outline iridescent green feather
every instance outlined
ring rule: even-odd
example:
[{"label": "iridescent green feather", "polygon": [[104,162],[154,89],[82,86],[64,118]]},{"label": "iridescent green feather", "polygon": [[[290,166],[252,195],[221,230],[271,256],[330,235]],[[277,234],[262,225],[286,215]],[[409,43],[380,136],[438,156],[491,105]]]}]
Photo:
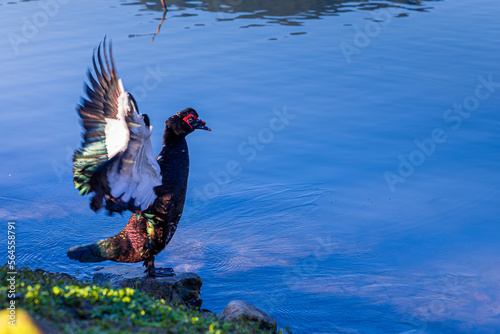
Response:
[{"label": "iridescent green feather", "polygon": [[84,142],[81,149],[75,151],[73,162],[74,184],[76,189],[80,190],[80,195],[85,195],[92,191],[89,183],[92,176],[99,167],[108,160],[108,159],[104,136],[101,140],[102,141]]},{"label": "iridescent green feather", "polygon": [[74,182],[75,186],[79,191],[81,196],[93,191],[90,185],[90,181],[93,175],[100,166],[108,160],[108,154],[106,146],[106,136],[105,132],[106,124],[106,119],[115,119],[118,111],[118,97],[121,93],[119,82],[111,52],[111,46],[109,49],[110,55],[109,59],[106,49],[106,40],[98,48],[93,57],[93,74],[89,69],[88,76],[90,84],[85,86],[87,98],[82,99],[81,105],[78,106],[77,111],[81,118],[84,131],[82,147],[75,151],[73,162]]},{"label": "iridescent green feather", "polygon": [[146,218],[146,225],[147,237],[148,237],[143,248],[140,252],[141,256],[147,257],[155,247],[154,241],[155,233],[155,229],[156,227],[160,222],[155,215],[146,213],[142,213],[142,217]]},{"label": "iridescent green feather", "polygon": [[99,241],[94,244],[96,246],[95,248],[95,252],[100,256],[106,259],[112,259],[118,257],[120,253],[119,245],[114,245],[112,241],[114,239],[110,238],[107,238],[109,239],[104,239]]}]

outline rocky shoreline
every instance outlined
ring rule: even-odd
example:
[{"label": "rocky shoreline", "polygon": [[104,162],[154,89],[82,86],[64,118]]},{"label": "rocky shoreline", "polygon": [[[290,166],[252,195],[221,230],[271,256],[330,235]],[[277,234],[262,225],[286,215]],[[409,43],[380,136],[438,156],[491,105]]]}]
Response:
[{"label": "rocky shoreline", "polygon": [[[200,276],[194,273],[179,273],[174,276],[154,278],[146,276],[142,268],[125,265],[110,265],[101,269],[94,273],[93,278],[93,283],[103,286],[107,284],[111,287],[122,288],[133,288],[137,290],[148,294],[156,299],[164,299],[167,304],[181,304],[189,308],[199,309],[205,313],[214,313],[205,309],[201,309],[202,300],[200,298],[202,282]],[[277,325],[275,320],[272,316],[252,305],[246,302],[239,300],[235,300],[230,302],[218,316],[221,321],[237,321],[244,320],[258,323],[261,329],[277,331]]]},{"label": "rocky shoreline", "polygon": [[[250,304],[240,300],[231,301],[219,315],[206,309],[201,309],[202,301],[200,297],[202,281],[196,273],[179,273],[169,277],[153,278],[146,276],[142,268],[122,264],[103,267],[95,272],[91,280],[81,280],[64,273],[53,273],[39,269],[17,268],[17,280],[15,297],[0,300],[0,312],[9,316],[21,327],[15,329],[31,333],[49,334],[54,333],[93,332],[97,333],[130,333],[141,332],[183,334],[190,333],[239,334],[261,334],[290,333],[288,329],[277,331],[276,321],[268,314]],[[0,325],[0,333],[8,333],[13,329],[5,322]],[[4,280],[8,278],[4,265],[0,274],[0,279]],[[0,286],[0,293],[7,296],[7,287]]]}]

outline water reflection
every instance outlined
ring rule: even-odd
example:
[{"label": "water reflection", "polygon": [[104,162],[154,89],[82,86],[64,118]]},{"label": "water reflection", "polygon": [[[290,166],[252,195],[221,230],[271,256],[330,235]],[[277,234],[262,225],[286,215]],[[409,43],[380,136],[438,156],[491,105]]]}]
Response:
[{"label": "water reflection", "polygon": [[[275,23],[285,25],[301,25],[303,20],[318,19],[324,16],[331,16],[346,12],[375,10],[387,8],[398,9],[402,11],[395,16],[408,16],[408,12],[413,11],[427,11],[432,8],[431,2],[442,1],[438,0],[419,1],[417,0],[393,0],[381,2],[372,2],[368,1],[356,2],[345,0],[328,1],[324,0],[279,0],[275,1],[255,0],[222,0],[200,1],[185,1],[175,0],[168,3],[169,10],[176,11],[183,11],[187,9],[194,9],[227,14],[218,18],[217,21],[231,21],[239,19],[262,19],[267,20],[267,23]],[[163,11],[161,0],[149,1],[142,0],[125,3],[124,5],[143,5],[145,10],[158,11]]]},{"label": "water reflection", "polygon": [[[365,11],[388,10],[388,15],[396,17],[407,17],[411,11],[425,12],[433,8],[431,3],[443,0],[389,0],[381,2],[340,0],[331,1],[321,0],[280,0],[276,1],[254,0],[220,0],[198,1],[174,0],[167,3],[163,0],[140,0],[120,3],[125,6],[138,5],[143,7],[142,11],[157,11],[163,13],[155,32],[146,34],[130,34],[129,37],[137,37],[152,36],[152,42],[159,33],[168,13],[174,13],[171,17],[188,17],[198,15],[192,10],[199,10],[218,13],[216,21],[232,21],[244,19],[258,19],[266,21],[255,24],[247,24],[239,28],[260,27],[271,24],[277,24],[291,26],[302,26],[305,20],[319,19],[325,16],[333,16],[348,12]],[[370,19],[378,21],[385,18],[370,17]],[[13,1],[8,4],[15,4],[19,2]],[[305,32],[297,32],[296,34],[305,34]],[[25,0],[22,2],[28,2],[34,0]],[[179,15],[174,12],[181,12]]]}]

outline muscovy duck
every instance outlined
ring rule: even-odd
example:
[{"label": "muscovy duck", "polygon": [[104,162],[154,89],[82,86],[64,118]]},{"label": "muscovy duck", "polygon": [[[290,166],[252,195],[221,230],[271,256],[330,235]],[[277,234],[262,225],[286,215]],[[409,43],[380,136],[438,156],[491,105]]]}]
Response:
[{"label": "muscovy duck", "polygon": [[77,108],[84,130],[82,147],[75,151],[73,160],[74,183],[81,196],[94,192],[90,206],[95,212],[103,207],[111,213],[129,210],[133,213],[124,229],[116,235],[92,244],[72,247],[67,252],[68,257],[83,262],[98,262],[106,260],[130,263],[144,261],[145,272],[152,277],[173,275],[173,270],[169,268],[155,268],[154,263],[155,256],[169,243],[175,232],[182,214],[185,200],[189,168],[188,146],[185,137],[196,129],[211,131],[192,108],[185,109],[167,119],[163,139],[163,147],[157,159],[154,158],[150,138],[152,130],[147,114],[139,114],[137,104],[132,95],[125,91],[121,79],[118,78],[110,44],[108,53],[105,39],[94,52],[93,59],[94,74],[88,71],[89,84],[84,85],[88,99],[83,99]]}]

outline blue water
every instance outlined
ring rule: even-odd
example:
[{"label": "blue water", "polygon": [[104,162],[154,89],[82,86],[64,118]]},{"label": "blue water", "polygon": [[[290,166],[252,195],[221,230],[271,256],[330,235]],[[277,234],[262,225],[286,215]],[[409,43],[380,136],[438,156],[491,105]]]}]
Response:
[{"label": "blue water", "polygon": [[[127,217],[92,213],[87,197],[79,197],[72,184],[71,153],[79,146],[81,129],[75,111],[93,49],[106,34],[113,41],[116,64],[126,86],[137,98],[141,112],[148,113],[155,130],[152,139],[155,152],[160,150],[164,119],[184,107],[193,106],[214,131],[189,135],[191,166],[187,201],[179,229],[168,248],[157,257],[157,264],[199,273],[203,280],[203,307],[219,312],[233,299],[244,299],[271,314],[281,327],[289,326],[294,333],[500,333],[500,227],[499,222],[500,164],[500,6],[494,0],[318,2],[304,0],[267,2],[250,0],[168,2],[169,12],[155,37],[162,15],[160,1],[91,1],[45,0],[0,2],[0,95],[2,122],[0,134],[0,218],[17,223],[17,260],[22,265],[89,277],[97,265],[77,263],[66,258],[66,248],[114,235],[124,227]],[[0,235],[5,246],[6,231]]]}]

